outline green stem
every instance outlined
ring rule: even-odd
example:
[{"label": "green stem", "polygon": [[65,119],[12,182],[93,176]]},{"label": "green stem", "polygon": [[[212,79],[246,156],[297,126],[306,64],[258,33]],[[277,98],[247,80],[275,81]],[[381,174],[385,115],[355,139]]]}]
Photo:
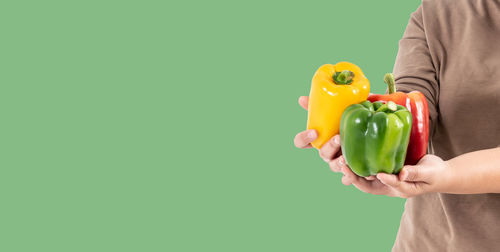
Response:
[{"label": "green stem", "polygon": [[379,107],[375,112],[385,112],[389,111],[394,112],[397,110],[397,104],[392,101],[388,101],[388,102]]},{"label": "green stem", "polygon": [[393,74],[392,73],[388,73],[384,75],[384,81],[388,86],[389,94],[395,93],[396,91],[395,83]]},{"label": "green stem", "polygon": [[352,79],[354,78],[354,74],[353,72],[348,70],[345,70],[341,72],[335,72],[333,79],[336,84],[343,85],[348,85],[352,83]]},{"label": "green stem", "polygon": [[387,106],[389,110],[393,111],[393,112],[397,110],[397,104],[392,101],[388,101]]}]

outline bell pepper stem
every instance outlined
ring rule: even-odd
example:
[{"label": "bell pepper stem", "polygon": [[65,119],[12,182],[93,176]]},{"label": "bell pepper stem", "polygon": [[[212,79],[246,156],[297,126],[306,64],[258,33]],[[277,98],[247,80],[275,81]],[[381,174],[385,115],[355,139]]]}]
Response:
[{"label": "bell pepper stem", "polygon": [[389,110],[393,111],[393,112],[397,110],[397,104],[392,101],[388,101],[387,106]]},{"label": "bell pepper stem", "polygon": [[354,78],[354,74],[353,72],[348,70],[345,70],[341,72],[335,72],[333,79],[336,84],[343,85],[348,85],[352,83],[352,79]]},{"label": "bell pepper stem", "polygon": [[388,73],[384,75],[384,81],[388,86],[389,94],[395,93],[396,91],[395,83],[394,79],[394,75],[392,73]]},{"label": "bell pepper stem", "polygon": [[388,101],[388,102],[379,107],[375,112],[386,112],[390,110],[391,112],[395,112],[397,109],[397,104],[392,101]]}]

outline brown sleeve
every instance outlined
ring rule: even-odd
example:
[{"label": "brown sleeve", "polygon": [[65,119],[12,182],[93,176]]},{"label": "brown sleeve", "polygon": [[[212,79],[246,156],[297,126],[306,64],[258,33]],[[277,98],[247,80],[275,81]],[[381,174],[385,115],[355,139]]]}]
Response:
[{"label": "brown sleeve", "polygon": [[420,91],[427,99],[429,107],[430,125],[432,130],[437,119],[437,109],[439,93],[439,86],[436,77],[437,76],[430,52],[422,19],[422,5],[412,14],[402,39],[399,42],[399,48],[394,67],[393,72],[397,89],[397,91],[407,92],[414,91]]}]

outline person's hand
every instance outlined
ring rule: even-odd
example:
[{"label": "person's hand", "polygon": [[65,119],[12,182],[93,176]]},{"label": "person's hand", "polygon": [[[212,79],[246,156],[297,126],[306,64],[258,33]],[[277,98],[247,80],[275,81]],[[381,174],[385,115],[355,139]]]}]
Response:
[{"label": "person's hand", "polygon": [[[340,135],[335,135],[326,143],[320,148],[319,153],[320,157],[327,163],[332,171],[336,172],[340,172],[341,167],[345,164],[345,161],[341,155],[340,144]],[[302,131],[295,136],[294,142],[296,147],[301,148],[312,148],[311,143],[313,141],[318,137],[317,132],[312,129],[310,130]],[[306,96],[300,96],[299,99],[299,105],[307,110],[308,106],[309,98]]]},{"label": "person's hand", "polygon": [[395,197],[408,198],[430,192],[441,192],[446,188],[448,183],[446,174],[449,174],[449,167],[445,161],[434,155],[426,155],[414,166],[408,165],[403,167],[398,175],[382,173],[378,173],[375,179],[367,179],[360,177],[355,174],[345,165],[340,169],[344,174],[342,180],[343,184],[348,185],[352,184],[360,190],[364,192],[379,195],[385,195]]}]

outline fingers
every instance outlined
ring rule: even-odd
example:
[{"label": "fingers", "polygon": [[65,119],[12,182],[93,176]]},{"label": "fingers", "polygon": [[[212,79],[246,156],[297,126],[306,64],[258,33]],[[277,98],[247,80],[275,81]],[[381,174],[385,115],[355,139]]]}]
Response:
[{"label": "fingers", "polygon": [[333,137],[327,142],[323,145],[319,151],[319,154],[322,159],[326,162],[330,162],[340,150],[340,135],[336,135]]},{"label": "fingers", "polygon": [[342,166],[344,167],[341,167],[341,171],[344,175],[342,178],[342,183],[347,186],[351,185],[357,178],[355,174],[346,166]]},{"label": "fingers", "polygon": [[299,133],[295,136],[294,141],[295,146],[298,148],[310,148],[312,147],[310,143],[316,139],[317,138],[317,134],[316,130],[312,129],[311,130],[307,130]]},{"label": "fingers", "polygon": [[398,179],[398,176],[390,174],[383,173],[379,173],[375,176],[384,184],[395,188],[397,188],[401,187],[402,182]]},{"label": "fingers", "polygon": [[[317,137],[317,132],[314,130],[309,130],[298,133],[295,137],[294,142],[294,143],[297,148],[312,148],[311,142],[315,140]],[[300,96],[298,101],[300,106],[307,110],[308,108],[309,97],[307,96]]]},{"label": "fingers", "polygon": [[364,177],[360,177],[353,173],[349,168],[346,167],[341,169],[344,174],[344,177],[342,178],[342,182],[344,185],[348,185],[352,184],[353,185],[361,191],[367,193],[375,194],[378,195],[383,194],[387,194],[387,188],[383,186],[383,184],[379,181],[374,179],[372,180],[368,180]]},{"label": "fingers", "polygon": [[417,165],[413,166],[407,165],[408,166],[404,166],[399,175],[400,180],[404,181],[423,182],[428,182],[432,174],[431,173],[427,168],[426,166]]},{"label": "fingers", "polygon": [[424,192],[424,188],[422,187],[423,183],[406,182],[399,179],[398,175],[380,173],[376,176],[381,182],[391,188],[396,196],[404,198],[408,198],[419,194]]},{"label": "fingers", "polygon": [[307,96],[300,96],[299,99],[299,105],[305,109],[308,110],[309,97]]},{"label": "fingers", "polygon": [[375,183],[381,183],[377,181],[370,181],[366,180],[363,178],[360,177],[354,181],[353,182],[352,184],[359,190],[363,192],[378,195],[383,194],[383,192],[381,192],[379,188],[375,187]]},{"label": "fingers", "polygon": [[329,164],[330,168],[333,172],[341,172],[342,167],[349,169],[346,164],[344,159],[343,156],[339,156],[338,158],[334,159],[327,163]]}]

